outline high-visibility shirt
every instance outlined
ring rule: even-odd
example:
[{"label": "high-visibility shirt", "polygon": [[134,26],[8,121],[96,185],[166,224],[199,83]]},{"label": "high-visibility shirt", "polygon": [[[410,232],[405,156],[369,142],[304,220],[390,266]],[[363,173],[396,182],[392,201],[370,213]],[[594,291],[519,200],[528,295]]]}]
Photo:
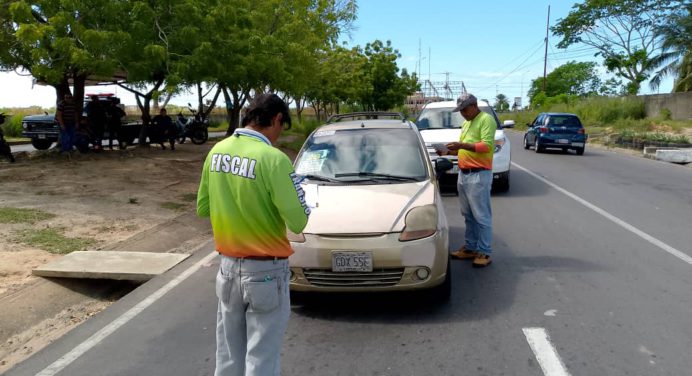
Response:
[{"label": "high-visibility shirt", "polygon": [[205,161],[197,197],[197,215],[210,217],[217,251],[231,257],[262,256],[289,257],[293,252],[286,234],[286,228],[295,233],[300,233],[306,225],[310,211],[304,200],[304,193],[300,185],[300,179],[295,173],[290,160],[282,151],[273,147],[267,138],[260,133],[247,129],[238,129],[233,135],[215,145],[209,153]]},{"label": "high-visibility shirt", "polygon": [[471,121],[465,120],[462,125],[462,130],[460,138],[460,142],[465,143],[471,143],[475,145],[475,151],[471,151],[463,149],[458,149],[458,166],[463,169],[480,168],[492,170],[495,131],[497,127],[494,118],[490,115],[482,111]]}]

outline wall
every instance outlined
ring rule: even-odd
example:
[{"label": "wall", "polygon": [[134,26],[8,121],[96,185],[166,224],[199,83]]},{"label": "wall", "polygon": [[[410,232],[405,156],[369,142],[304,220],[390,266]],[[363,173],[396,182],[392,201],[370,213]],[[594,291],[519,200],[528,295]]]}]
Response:
[{"label": "wall", "polygon": [[647,117],[659,117],[661,109],[666,108],[671,111],[673,120],[688,120],[692,119],[692,92],[684,92],[680,93],[660,94],[639,96],[644,100],[646,113]]}]

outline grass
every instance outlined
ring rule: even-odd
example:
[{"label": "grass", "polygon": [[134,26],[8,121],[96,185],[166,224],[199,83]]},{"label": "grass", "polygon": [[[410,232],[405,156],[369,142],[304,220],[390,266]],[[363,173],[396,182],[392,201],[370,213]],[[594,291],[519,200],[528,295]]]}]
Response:
[{"label": "grass", "polygon": [[179,203],[175,202],[165,202],[161,204],[162,209],[163,208],[173,210],[181,210],[187,205]]},{"label": "grass", "polygon": [[55,254],[67,254],[76,251],[84,250],[89,246],[95,243],[95,240],[83,238],[69,238],[64,236],[61,229],[47,228],[45,229],[28,229],[17,231],[15,241],[34,247],[42,249]]},{"label": "grass", "polygon": [[298,152],[302,146],[305,140],[305,138],[304,137],[300,137],[296,139],[291,141],[279,141],[277,147],[291,150]]},{"label": "grass", "polygon": [[33,224],[37,222],[49,219],[54,218],[54,214],[34,209],[26,209],[16,208],[0,207],[0,223],[24,223]]}]

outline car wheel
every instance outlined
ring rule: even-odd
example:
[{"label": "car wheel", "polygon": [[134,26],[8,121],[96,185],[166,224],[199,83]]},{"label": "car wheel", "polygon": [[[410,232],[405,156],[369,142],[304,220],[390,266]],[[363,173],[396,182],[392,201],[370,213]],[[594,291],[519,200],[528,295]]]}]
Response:
[{"label": "car wheel", "polygon": [[576,150],[576,154],[579,155],[583,155],[585,150],[585,148],[576,148],[578,149],[574,149]]},{"label": "car wheel", "polygon": [[530,148],[530,144],[528,142],[527,136],[524,136],[524,149],[528,150]]},{"label": "car wheel", "polygon": [[31,138],[31,143],[34,148],[38,150],[47,150],[52,144],[55,140],[49,139],[43,139]]},{"label": "car wheel", "polygon": [[534,145],[534,149],[536,153],[539,153],[543,152],[544,148],[544,147],[540,145],[538,138],[535,141]]},{"label": "car wheel", "polygon": [[445,303],[449,301],[451,296],[451,260],[448,259],[445,279],[443,283],[433,288],[432,294],[430,295],[436,303]]},{"label": "car wheel", "polygon": [[509,171],[508,171],[506,176],[503,177],[493,184],[493,190],[496,192],[506,192],[509,190],[510,186],[510,175]]}]

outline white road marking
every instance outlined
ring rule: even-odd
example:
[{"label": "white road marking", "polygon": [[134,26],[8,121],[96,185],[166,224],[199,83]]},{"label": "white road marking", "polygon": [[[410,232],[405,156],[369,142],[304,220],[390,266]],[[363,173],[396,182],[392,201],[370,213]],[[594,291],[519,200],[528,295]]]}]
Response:
[{"label": "white road marking", "polygon": [[657,247],[687,263],[692,265],[692,257],[654,237],[642,231],[630,224],[572,193],[529,170],[513,162],[511,164],[518,168],[555,189],[608,219],[616,224],[642,238]]},{"label": "white road marking", "polygon": [[183,272],[175,278],[114,320],[63,356],[41,371],[35,376],[54,376],[81,356],[135,317],[145,309],[150,306],[171,290],[177,286],[198,270],[204,265],[210,262],[219,253],[213,252]]},{"label": "white road marking", "polygon": [[524,328],[522,329],[531,348],[545,376],[570,376],[558,354],[557,353],[551,343],[548,335],[544,328]]},{"label": "white road marking", "polygon": [[556,316],[557,310],[555,309],[550,309],[552,310],[545,311],[544,314],[546,316],[552,317]]}]

